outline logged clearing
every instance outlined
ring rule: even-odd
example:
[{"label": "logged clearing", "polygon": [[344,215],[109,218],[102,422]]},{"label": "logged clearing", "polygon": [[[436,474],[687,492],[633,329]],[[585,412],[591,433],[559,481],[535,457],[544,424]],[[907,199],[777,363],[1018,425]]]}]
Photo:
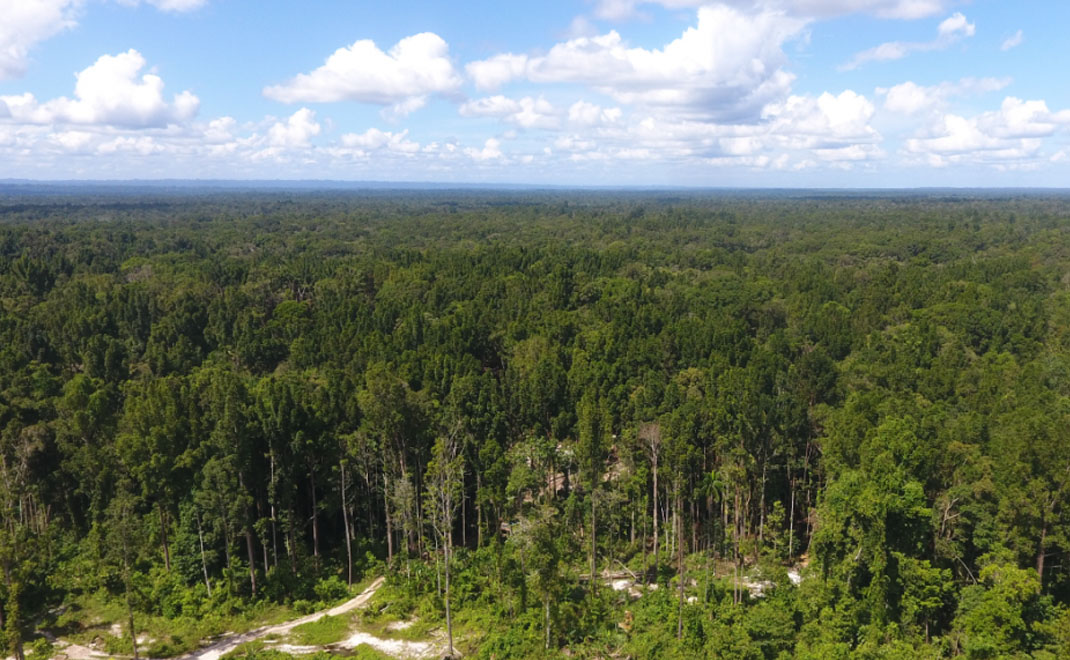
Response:
[{"label": "logged clearing", "polygon": [[[375,580],[359,595],[333,608],[298,618],[284,623],[265,626],[243,633],[228,634],[193,652],[177,657],[176,660],[218,660],[243,644],[269,638],[282,638],[299,626],[317,621],[328,616],[342,616],[365,606],[383,584],[386,578],[380,577]],[[413,641],[384,639],[368,633],[357,631],[347,636],[343,641],[333,645],[305,645],[280,644],[271,646],[280,651],[294,655],[310,654],[322,650],[351,650],[363,644],[396,658],[409,659],[435,657],[442,654],[442,644],[438,641]],[[47,636],[56,649],[55,660],[94,660],[115,657],[85,646]]]}]

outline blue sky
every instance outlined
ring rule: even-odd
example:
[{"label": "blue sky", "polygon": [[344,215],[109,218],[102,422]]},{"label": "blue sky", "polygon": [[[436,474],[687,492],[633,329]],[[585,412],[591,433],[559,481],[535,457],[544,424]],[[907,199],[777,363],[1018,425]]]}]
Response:
[{"label": "blue sky", "polygon": [[63,179],[187,178],[495,182],[595,185],[890,187],[937,186],[1070,186],[1070,43],[1062,34],[1070,21],[1070,3],[1061,1],[951,0],[554,0],[537,3],[396,1],[392,2],[247,0],[0,0],[0,178]]}]

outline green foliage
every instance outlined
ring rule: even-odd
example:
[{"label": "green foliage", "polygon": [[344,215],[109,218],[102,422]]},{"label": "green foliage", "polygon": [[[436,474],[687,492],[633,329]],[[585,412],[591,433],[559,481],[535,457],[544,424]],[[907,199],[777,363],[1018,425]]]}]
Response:
[{"label": "green foliage", "polygon": [[[349,582],[385,572],[388,582],[359,618],[385,635],[389,621],[416,620],[404,636],[438,635],[448,603],[462,653],[475,657],[673,657],[812,658],[1067,656],[1066,624],[1070,593],[1070,306],[1065,269],[1070,205],[1063,196],[743,194],[653,193],[369,193],[172,196],[4,196],[0,209],[0,649],[15,656],[40,626],[88,642],[100,630],[120,622],[123,635],[104,639],[116,655],[133,651],[130,627],[154,640],[143,653],[155,657],[181,654],[211,635],[327,607],[356,593]],[[333,639],[342,623],[328,619],[309,628],[312,640]],[[251,645],[246,656],[278,653]],[[607,579],[636,583],[614,591]]]}]

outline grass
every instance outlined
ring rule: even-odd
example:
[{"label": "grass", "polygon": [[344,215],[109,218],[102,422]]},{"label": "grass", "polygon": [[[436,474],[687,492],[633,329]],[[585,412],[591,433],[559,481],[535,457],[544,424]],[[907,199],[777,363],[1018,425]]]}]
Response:
[{"label": "grass", "polygon": [[[148,656],[156,658],[173,657],[196,649],[201,641],[228,632],[241,633],[261,626],[287,621],[297,616],[290,607],[261,604],[239,613],[228,615],[212,613],[202,617],[181,616],[170,618],[136,612],[135,616],[138,635],[152,640],[139,646],[139,651]],[[127,616],[125,609],[115,601],[108,601],[96,594],[84,596],[46,626],[60,637],[77,644],[93,646],[95,641],[105,652],[112,655],[124,655],[132,653],[126,622]],[[120,622],[121,636],[113,636],[111,628],[113,622]]]},{"label": "grass", "polygon": [[324,616],[317,620],[295,627],[292,632],[292,639],[298,644],[308,646],[323,646],[336,643],[346,638],[350,628],[349,616]]},{"label": "grass", "polygon": [[372,647],[366,644],[361,644],[354,648],[352,654],[348,656],[354,660],[393,660],[391,656],[386,655],[378,651]]}]

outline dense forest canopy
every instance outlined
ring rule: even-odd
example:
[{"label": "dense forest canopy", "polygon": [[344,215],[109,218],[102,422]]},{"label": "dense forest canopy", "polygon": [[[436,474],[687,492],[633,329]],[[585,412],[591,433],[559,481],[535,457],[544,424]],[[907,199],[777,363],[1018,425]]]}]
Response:
[{"label": "dense forest canopy", "polygon": [[[538,191],[219,192],[17,190],[0,198],[0,631],[3,649],[19,658],[58,615],[97,602],[118,604],[132,632],[140,619],[204,620],[265,606],[332,601],[366,575],[385,572],[402,609],[451,618],[460,652],[485,657],[742,657],[1068,657],[1070,648],[1070,197],[1034,194],[732,194]],[[181,653],[198,642],[176,636],[142,652],[156,657]],[[608,587],[602,577],[624,571],[643,588],[633,594]]]}]

